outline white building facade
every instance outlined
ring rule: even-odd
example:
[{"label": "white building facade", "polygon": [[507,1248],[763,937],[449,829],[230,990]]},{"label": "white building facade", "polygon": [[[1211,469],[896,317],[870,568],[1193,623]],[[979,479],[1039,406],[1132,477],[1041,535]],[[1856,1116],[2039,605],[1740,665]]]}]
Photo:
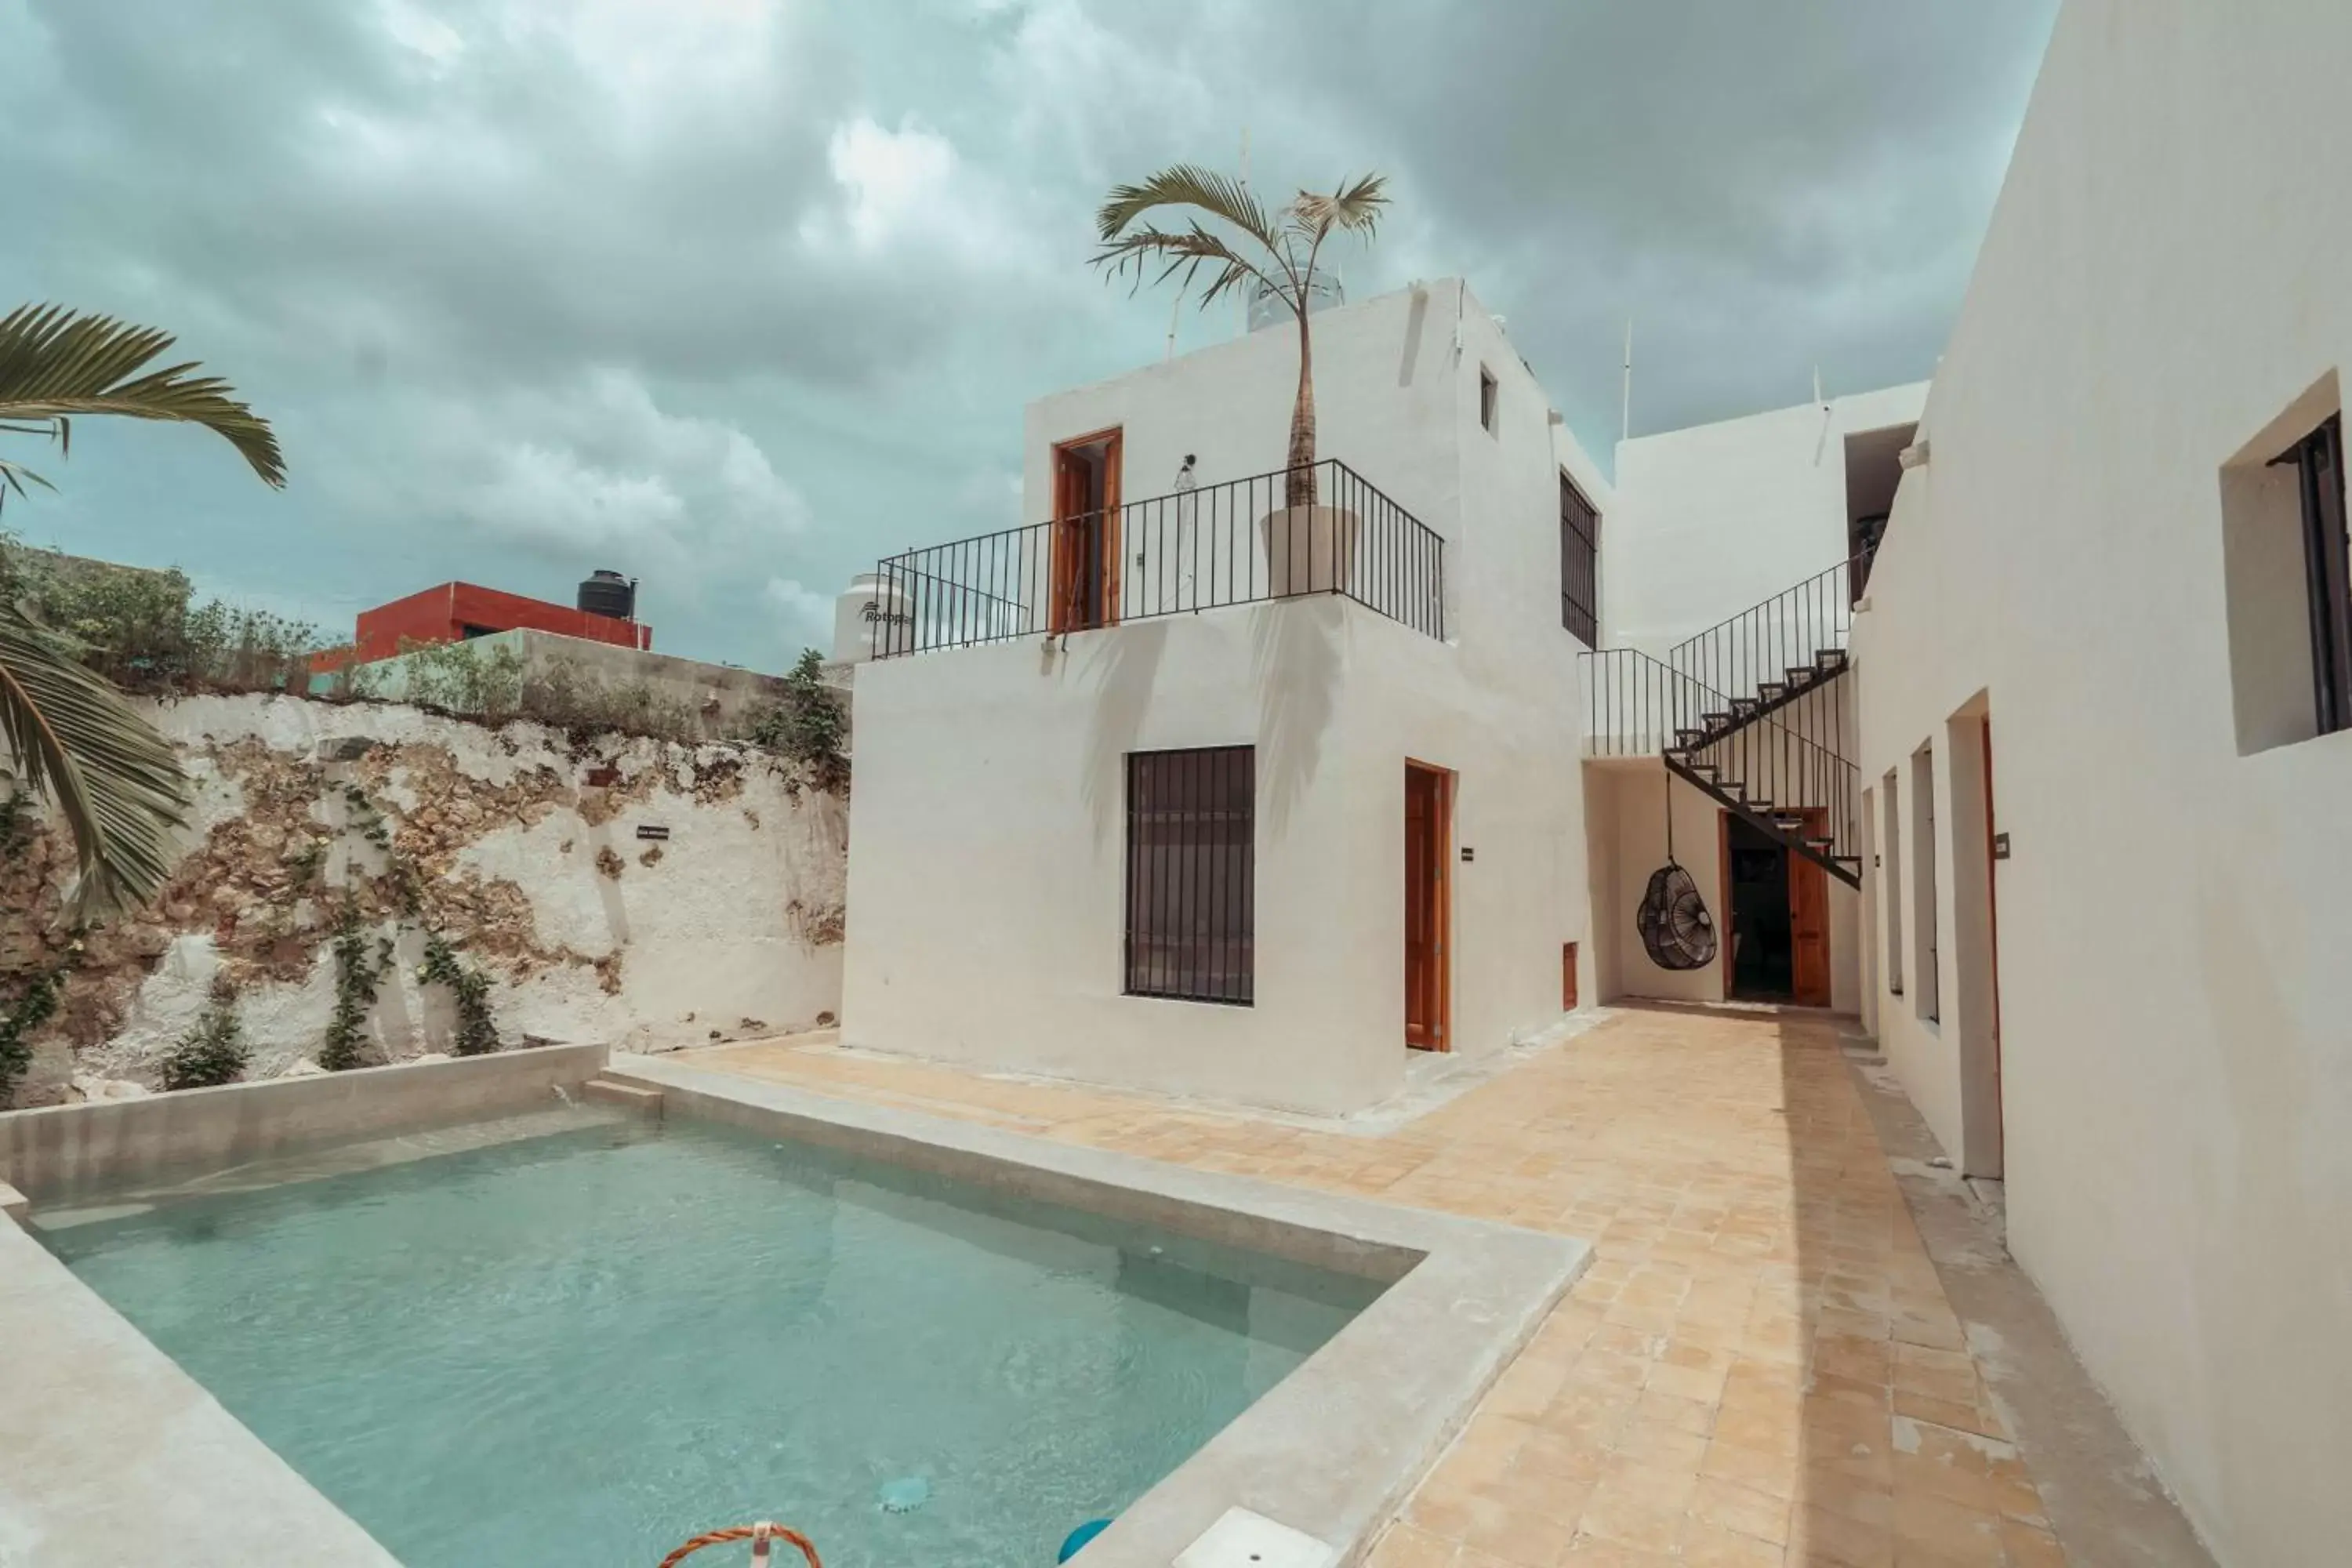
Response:
[{"label": "white building facade", "polygon": [[2221,1563],[2343,1563],[2352,1533],[2352,733],[2345,732],[2349,596],[2340,434],[2342,370],[2352,359],[2350,7],[2312,0],[2070,0],[2062,14],[1980,260],[1919,426],[1927,461],[1903,482],[1855,636],[1864,772],[1877,834],[1868,1015],[1911,1098],[1962,1170],[2004,1180],[2010,1247]]},{"label": "white building facade", "polygon": [[1580,637],[1562,596],[1563,511],[1605,512],[1610,492],[1496,323],[1460,282],[1446,279],[1315,315],[1320,463],[1312,501],[1292,493],[1282,470],[1297,373],[1296,332],[1271,329],[1031,405],[1024,429],[1025,529],[896,556],[877,574],[873,658],[857,672],[857,763],[844,1016],[846,1044],[979,1065],[1318,1112],[1357,1110],[1399,1090],[1412,1047],[1477,1054],[1541,1035],[1594,987],[1579,769]]}]

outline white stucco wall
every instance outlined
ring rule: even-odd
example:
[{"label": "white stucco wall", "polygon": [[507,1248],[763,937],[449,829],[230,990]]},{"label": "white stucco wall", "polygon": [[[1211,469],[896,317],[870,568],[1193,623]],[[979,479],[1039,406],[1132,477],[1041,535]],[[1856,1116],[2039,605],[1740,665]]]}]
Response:
[{"label": "white stucco wall", "polygon": [[[1937,744],[1939,921],[1958,923],[1954,855],[1974,848],[1948,726],[1980,695],[1992,725],[1997,824],[2014,844],[1996,876],[2008,1241],[2221,1563],[2285,1565],[2340,1561],[2352,1530],[2352,1031],[2344,994],[2352,936],[2352,733],[2242,752],[2238,710],[2263,622],[2303,623],[2300,574],[2287,574],[2273,605],[2244,605],[2233,648],[2224,496],[2327,411],[2310,394],[2352,358],[2352,183],[2340,176],[2352,137],[2352,8],[2314,0],[2069,0],[1923,426],[1933,460],[1906,480],[1859,634],[1865,777],[1902,767],[1923,742]],[[1956,1158],[1981,1130],[1967,1126],[1961,1049],[1974,992],[1950,938],[1942,942],[1943,1025],[1927,1030],[1900,996],[1876,998],[1889,1059]]]},{"label": "white stucco wall", "polygon": [[[1459,283],[1447,280],[1315,317],[1319,444],[1446,539],[1447,639],[1443,643],[1334,597],[1227,608],[1076,634],[1053,651],[1034,640],[878,661],[861,671],[844,1037],[864,1047],[1329,1112],[1366,1105],[1398,1088],[1403,1073],[1403,771],[1409,758],[1457,772],[1456,840],[1477,857],[1454,865],[1453,1017],[1456,1049],[1491,1050],[1559,1018],[1561,943],[1580,942],[1583,997],[1593,996],[1578,759],[1578,646],[1559,622],[1558,472],[1564,464],[1601,505],[1610,494],[1502,333]],[[1237,1008],[1122,996],[1123,757],[1131,751],[1247,742],[1257,746],[1255,1005]],[[1030,517],[1051,516],[1051,444],[1117,425],[1123,432],[1126,500],[1163,492],[1190,452],[1202,488],[1280,466],[1297,374],[1295,332],[1274,329],[1032,405],[1024,453]],[[1478,372],[1485,364],[1503,389],[1496,433],[1478,424]]]},{"label": "white stucco wall", "polygon": [[[728,752],[606,736],[583,758],[563,733],[520,721],[493,730],[391,704],[336,705],[246,695],[184,699],[155,709],[158,726],[184,751],[196,784],[195,836],[245,809],[240,786],[207,762],[204,748],[253,739],[289,757],[321,761],[350,738],[444,749],[460,774],[498,784],[550,772],[564,784],[539,820],[488,823],[457,855],[457,868],[513,884],[525,895],[538,943],[587,960],[619,958],[620,989],[608,994],[596,969],[571,962],[545,965],[520,983],[490,962],[491,1004],[500,1035],[656,1048],[703,1042],[713,1029],[738,1036],[751,1018],[767,1033],[804,1026],[840,1005],[840,943],[812,940],[812,929],[837,917],[844,889],[845,808],[835,795],[787,789],[780,773],[748,767],[724,798],[697,798],[686,763]],[[78,1055],[78,1071],[136,1079],[196,1020],[219,959],[209,932],[179,933],[131,1001],[121,1029]],[[321,947],[299,982],[248,981],[238,994],[237,1013],[254,1053],[249,1077],[268,1077],[318,1051],[335,997],[332,955]],[[376,1050],[390,1058],[446,1049],[452,1019],[446,995],[416,981],[424,937],[414,926],[402,934],[368,1026]],[[651,788],[593,824],[578,809],[583,769],[613,766],[625,785],[653,771]],[[284,911],[295,922],[322,922],[345,861],[380,870],[382,855],[345,831],[325,866],[326,890]],[[397,767],[376,796],[394,818],[417,805]],[[342,826],[347,805],[330,788],[310,810],[321,826]],[[640,823],[668,828],[654,865],[640,858],[656,845],[635,838]],[[609,847],[621,858],[618,877],[599,870],[599,850]]]},{"label": "white stucco wall", "polygon": [[1616,506],[1607,523],[1602,553],[1602,619],[1609,642],[1662,656],[1670,646],[1841,563],[1848,554],[1845,437],[1916,422],[1927,390],[1923,383],[1830,399],[1829,405],[1811,404],[1622,442],[1616,453]]}]

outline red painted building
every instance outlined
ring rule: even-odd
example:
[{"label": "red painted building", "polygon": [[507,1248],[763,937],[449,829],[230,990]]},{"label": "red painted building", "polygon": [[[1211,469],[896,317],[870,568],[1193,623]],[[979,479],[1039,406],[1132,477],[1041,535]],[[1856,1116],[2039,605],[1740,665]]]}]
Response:
[{"label": "red painted building", "polygon": [[652,647],[652,628],[647,625],[464,583],[453,581],[360,613],[356,620],[354,650],[338,650],[339,661],[368,662],[398,655],[404,644],[440,644],[514,629],[538,630],[645,650]]}]

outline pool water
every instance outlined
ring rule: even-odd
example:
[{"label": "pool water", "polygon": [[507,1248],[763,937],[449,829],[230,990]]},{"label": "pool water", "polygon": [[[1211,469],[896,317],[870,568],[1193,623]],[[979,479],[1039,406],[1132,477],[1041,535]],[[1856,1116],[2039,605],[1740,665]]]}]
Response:
[{"label": "pool water", "polygon": [[644,1567],[699,1531],[773,1517],[811,1535],[831,1568],[1012,1568],[1047,1563],[1070,1529],[1133,1502],[1346,1323],[1380,1286],[1020,1200],[907,1170],[694,1122],[590,1126],[352,1174],[181,1202],[47,1233],[52,1250],[295,1468],[412,1568]]}]

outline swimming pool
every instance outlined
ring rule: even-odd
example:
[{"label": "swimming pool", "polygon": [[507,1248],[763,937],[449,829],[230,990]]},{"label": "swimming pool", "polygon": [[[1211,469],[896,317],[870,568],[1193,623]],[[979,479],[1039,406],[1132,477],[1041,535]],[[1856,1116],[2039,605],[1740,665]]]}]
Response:
[{"label": "swimming pool", "polygon": [[179,1202],[43,1232],[50,1249],[314,1485],[411,1567],[650,1563],[700,1529],[775,1517],[808,1532],[835,1568],[1045,1564],[1066,1531],[1138,1499],[1370,1305],[1381,1284],[737,1128],[679,1120],[596,1124],[349,1174]]}]

